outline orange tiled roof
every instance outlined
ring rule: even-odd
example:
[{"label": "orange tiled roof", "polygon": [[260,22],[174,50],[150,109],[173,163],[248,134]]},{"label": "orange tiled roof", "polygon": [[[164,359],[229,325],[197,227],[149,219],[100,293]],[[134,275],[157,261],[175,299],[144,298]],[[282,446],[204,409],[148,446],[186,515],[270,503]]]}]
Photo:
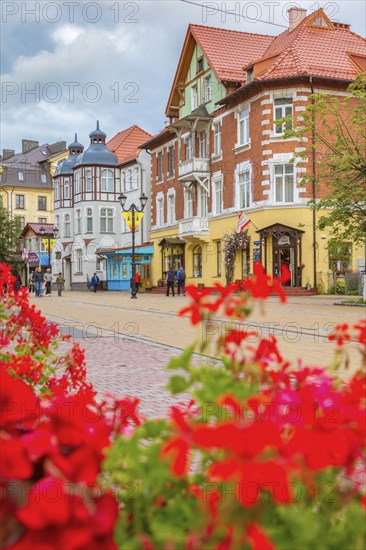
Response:
[{"label": "orange tiled roof", "polygon": [[212,69],[216,74],[219,80],[239,82],[245,81],[245,74],[242,68],[252,61],[263,56],[270,45],[273,41],[273,36],[257,34],[191,24],[189,27],[193,36],[198,43],[207,59]]},{"label": "orange tiled roof", "polygon": [[138,147],[141,145],[153,136],[135,124],[115,135],[112,139],[108,141],[107,146],[116,156],[119,164],[122,164],[136,159],[141,151]]},{"label": "orange tiled roof", "polygon": [[[348,29],[335,26],[327,19],[329,28],[318,28],[311,25],[315,14],[313,13],[307,17],[292,31],[287,30],[275,39],[265,53],[265,57],[278,53],[278,56],[268,68],[256,76],[254,80],[264,80],[291,77],[299,75],[307,75],[345,80],[353,80],[361,70],[353,63],[349,53],[358,54],[362,57],[366,55],[366,40]],[[322,10],[318,12],[324,16]]]}]

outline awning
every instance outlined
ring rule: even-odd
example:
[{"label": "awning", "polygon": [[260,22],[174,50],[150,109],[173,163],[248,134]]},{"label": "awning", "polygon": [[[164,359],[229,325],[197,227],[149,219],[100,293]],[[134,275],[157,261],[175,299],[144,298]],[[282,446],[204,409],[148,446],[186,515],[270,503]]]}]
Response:
[{"label": "awning", "polygon": [[164,248],[164,247],[176,245],[185,245],[186,243],[185,241],[177,237],[175,238],[165,238],[158,243],[158,244]]}]

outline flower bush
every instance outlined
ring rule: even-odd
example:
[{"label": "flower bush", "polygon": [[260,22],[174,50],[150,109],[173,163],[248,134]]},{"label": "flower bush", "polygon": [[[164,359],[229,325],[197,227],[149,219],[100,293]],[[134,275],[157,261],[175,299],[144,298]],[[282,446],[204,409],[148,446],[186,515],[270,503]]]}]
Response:
[{"label": "flower bush", "polygon": [[[142,421],[137,414],[138,401],[127,398],[117,401],[109,395],[100,403],[87,380],[83,356],[77,345],[63,358],[57,358],[52,348],[57,330],[29,306],[26,291],[12,292],[10,273],[2,265],[0,281],[2,298],[1,437],[6,449],[1,465],[2,508],[5,519],[4,548],[107,549],[111,548],[152,550],[195,549],[237,550],[304,549],[364,548],[365,394],[365,356],[366,322],[339,325],[330,337],[337,349],[330,370],[311,365],[294,366],[284,359],[274,336],[259,339],[244,323],[255,304],[273,294],[286,301],[281,284],[290,276],[284,266],[280,279],[272,280],[258,263],[252,278],[244,282],[244,290],[238,293],[235,285],[199,291],[193,285],[186,288],[192,302],[180,312],[210,337],[200,338],[166,366],[172,372],[168,387],[173,395],[189,392],[192,398],[173,406],[167,418]],[[356,347],[360,355],[360,368],[354,368],[347,384],[339,377],[338,368],[349,363],[347,347]],[[19,330],[18,315],[25,321],[25,330]]]},{"label": "flower bush", "polygon": [[248,234],[246,230],[239,233],[235,232],[234,233],[225,235],[224,240],[224,255],[225,275],[227,284],[232,283],[234,274],[235,263],[235,259],[237,251],[241,248],[249,245],[250,240]]}]

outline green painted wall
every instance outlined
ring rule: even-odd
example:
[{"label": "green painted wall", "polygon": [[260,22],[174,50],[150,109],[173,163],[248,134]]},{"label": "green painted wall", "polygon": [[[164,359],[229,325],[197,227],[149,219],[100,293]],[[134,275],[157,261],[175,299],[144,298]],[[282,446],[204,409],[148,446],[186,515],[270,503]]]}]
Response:
[{"label": "green painted wall", "polygon": [[191,104],[191,92],[192,86],[197,85],[198,91],[198,105],[204,103],[204,78],[211,75],[212,96],[211,100],[205,104],[206,107],[209,113],[217,110],[216,102],[225,97],[226,93],[225,87],[217,81],[217,79],[213,71],[212,71],[205,57],[204,58],[204,74],[202,74],[198,77],[196,77],[197,67],[197,60],[203,55],[201,50],[198,45],[196,45],[192,58],[186,80],[185,95],[185,104],[180,107],[179,118],[183,118],[191,113],[192,109]]}]

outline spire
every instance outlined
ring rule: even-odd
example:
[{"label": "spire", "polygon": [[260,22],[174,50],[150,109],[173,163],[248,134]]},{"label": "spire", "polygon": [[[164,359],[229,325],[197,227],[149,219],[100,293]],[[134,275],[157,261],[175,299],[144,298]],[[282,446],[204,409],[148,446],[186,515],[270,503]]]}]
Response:
[{"label": "spire", "polygon": [[99,124],[99,120],[97,120],[97,125],[96,130],[95,130],[89,134],[90,140],[91,138],[91,143],[105,143],[106,138],[106,134],[101,130],[100,129]]},{"label": "spire", "polygon": [[75,133],[75,139],[73,143],[71,143],[68,147],[70,154],[78,154],[84,150],[84,146],[80,143],[78,142],[77,137],[77,133]]}]

